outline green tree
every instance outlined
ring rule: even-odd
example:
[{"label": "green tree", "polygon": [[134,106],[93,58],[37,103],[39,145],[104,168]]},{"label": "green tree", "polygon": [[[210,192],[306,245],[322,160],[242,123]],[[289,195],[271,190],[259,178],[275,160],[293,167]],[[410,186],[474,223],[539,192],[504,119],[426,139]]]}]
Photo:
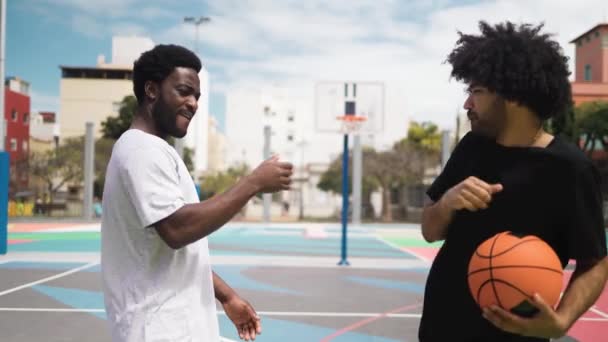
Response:
[{"label": "green tree", "polygon": [[412,162],[408,167],[409,176],[405,178],[410,183],[415,183],[422,184],[426,170],[439,164],[440,160],[441,144],[441,134],[438,128],[434,123],[428,122],[419,123],[411,121],[407,136],[403,139],[394,144],[393,149],[403,154],[409,154]]},{"label": "green tree", "polygon": [[[321,191],[330,192],[341,195],[342,193],[342,162],[343,154],[339,154],[330,164],[328,169],[322,174],[317,186]],[[377,182],[371,177],[364,172],[362,179],[362,202],[369,203],[369,201],[371,194],[378,186]],[[352,163],[352,153],[349,153],[349,172],[348,174],[349,196],[352,192],[352,172],[353,168]],[[363,163],[366,163],[367,156],[376,152],[371,148],[363,147],[362,154]]]},{"label": "green tree", "polygon": [[193,159],[194,153],[194,149],[188,147],[184,147],[183,154],[183,160],[188,170],[188,171],[192,172],[194,169],[194,164]]},{"label": "green tree", "polygon": [[202,198],[205,199],[224,192],[228,190],[232,186],[242,177],[249,173],[250,170],[247,164],[243,164],[230,168],[223,172],[218,172],[201,177],[200,184],[201,182],[201,188]]},{"label": "green tree", "polygon": [[82,182],[83,178],[83,156],[84,136],[77,138],[69,138],[62,144],[55,149],[46,151],[42,153],[31,152],[29,162],[29,168],[31,175],[39,178],[45,183],[50,197],[51,203],[55,194],[63,185],[71,183]]},{"label": "green tree", "polygon": [[603,149],[608,151],[608,102],[604,101],[595,101],[581,104],[575,108],[575,114],[577,130],[583,139],[583,144],[582,149],[590,156],[596,148],[597,141],[602,145]]},{"label": "green tree", "polygon": [[94,167],[95,171],[94,191],[94,195],[100,198],[102,198],[106,169],[110,159],[113,146],[114,146],[115,140],[108,138],[101,138],[96,140],[95,145],[95,154]]},{"label": "green tree", "polygon": [[116,140],[127,130],[129,129],[138,105],[137,100],[132,94],[124,97],[120,104],[118,116],[109,116],[105,121],[101,123],[103,137]]},{"label": "green tree", "polygon": [[564,139],[572,142],[578,145],[578,140],[579,136],[577,127],[575,119],[575,111],[572,101],[568,106],[563,112],[559,113],[545,123],[545,130],[550,133],[556,136],[559,136]]},{"label": "green tree", "polygon": [[391,206],[391,190],[405,183],[410,175],[409,164],[413,161],[409,158],[417,155],[406,153],[403,149],[398,151],[393,149],[388,151],[378,152],[374,151],[366,155],[364,163],[364,174],[370,177],[377,184],[382,196],[381,213],[382,221],[389,222],[393,221]]},{"label": "green tree", "polygon": [[[441,147],[441,134],[438,129],[437,125],[431,122],[424,122],[420,123],[413,121],[409,125],[407,136],[405,139],[406,142],[430,152],[439,152]],[[397,145],[406,143],[402,139]]]}]

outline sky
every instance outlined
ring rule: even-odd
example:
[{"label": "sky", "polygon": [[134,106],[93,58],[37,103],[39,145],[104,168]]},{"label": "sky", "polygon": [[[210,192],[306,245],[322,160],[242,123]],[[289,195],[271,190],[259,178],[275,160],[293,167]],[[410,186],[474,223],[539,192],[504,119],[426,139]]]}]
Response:
[{"label": "sky", "polygon": [[[407,0],[345,0],[341,1],[221,0],[212,1],[188,0],[173,2],[160,0],[7,0],[6,76],[17,76],[31,83],[32,110],[59,111],[60,65],[94,66],[100,53],[110,59],[112,35],[136,35],[149,37],[156,43],[180,44],[198,51],[210,75],[210,113],[218,118],[222,126],[226,112],[226,95],[238,89],[257,88],[268,85],[277,85],[289,88],[313,87],[316,82],[330,80],[378,81],[393,85],[403,92],[404,104],[399,110],[411,120],[436,122],[441,128],[452,128],[464,100],[464,85],[450,78],[450,67],[443,62],[458,38],[457,32],[476,33],[479,19],[494,23],[506,20],[545,25],[545,32],[552,33],[570,59],[570,68],[573,73],[574,47],[570,41],[599,23],[607,21],[608,1],[602,0]],[[212,20],[200,26],[198,44],[195,39],[195,26],[183,22],[184,16],[207,16]]]}]

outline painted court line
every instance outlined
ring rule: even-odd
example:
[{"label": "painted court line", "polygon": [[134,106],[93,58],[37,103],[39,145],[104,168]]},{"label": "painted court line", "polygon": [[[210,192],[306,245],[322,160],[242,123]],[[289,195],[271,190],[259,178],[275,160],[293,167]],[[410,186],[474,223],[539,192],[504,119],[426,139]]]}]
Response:
[{"label": "painted court line", "polygon": [[262,316],[275,316],[308,317],[361,317],[359,318],[368,317],[378,317],[380,316],[390,318],[420,318],[422,314],[408,314],[386,313],[387,314],[379,313],[356,313],[334,312],[270,312],[258,311],[257,313]]},{"label": "painted court line", "polygon": [[401,252],[405,254],[410,254],[414,256],[420,260],[426,262],[424,263],[429,263],[433,261],[425,257],[406,248],[404,248],[400,247],[393,243],[386,240],[380,236],[378,235],[373,236],[378,240],[382,242],[392,248]]},{"label": "painted court line", "polygon": [[32,282],[7,290],[0,292],[0,296],[12,293],[26,288],[53,280],[58,279],[85,269],[93,267],[98,265],[98,263],[90,263],[85,265],[84,265],[56,275],[41,279],[37,281]]},{"label": "painted court line", "polygon": [[[263,316],[294,317],[358,317],[362,318],[367,317],[377,317],[383,315],[382,313],[353,313],[331,312],[288,312],[266,311],[257,311],[258,315]],[[105,309],[89,309],[67,308],[28,308],[6,307],[0,307],[0,312],[33,312],[70,313],[104,313]],[[388,313],[381,317],[394,318],[419,318],[421,314],[406,314]],[[225,312],[218,310],[218,314],[225,315]]]},{"label": "painted court line", "polygon": [[[261,316],[290,317],[340,317],[363,318],[408,318],[419,319],[422,315],[418,313],[405,314],[403,313],[389,313],[385,314],[379,313],[355,313],[333,312],[292,312],[258,311],[257,313]],[[88,309],[66,308],[28,308],[6,307],[0,307],[0,312],[36,312],[59,313],[104,313],[105,309]],[[608,322],[608,317],[603,318],[589,317],[583,317],[578,320],[580,321],[599,322]],[[218,314],[225,315],[224,311],[218,311]]]},{"label": "painted court line", "polygon": [[589,310],[606,319],[608,319],[608,313],[606,313],[598,309],[594,306],[589,309]]},{"label": "painted court line", "polygon": [[321,342],[326,342],[330,341],[335,338],[356,329],[378,320],[382,318],[387,317],[387,315],[420,307],[422,304],[418,303],[416,304],[412,304],[393,309],[389,311],[379,314],[373,317],[369,317],[363,320],[354,323],[339,330],[321,339]]},{"label": "painted court line", "polygon": [[6,307],[4,308],[0,308],[0,312],[41,312],[72,313],[103,313],[106,311],[103,309],[87,309],[65,308],[14,308]]}]

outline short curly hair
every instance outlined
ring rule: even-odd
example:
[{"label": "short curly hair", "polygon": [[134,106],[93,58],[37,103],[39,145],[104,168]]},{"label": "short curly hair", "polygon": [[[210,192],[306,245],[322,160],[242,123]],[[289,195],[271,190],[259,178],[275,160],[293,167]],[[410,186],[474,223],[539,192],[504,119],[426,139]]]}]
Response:
[{"label": "short curly hair", "polygon": [[571,100],[571,86],[569,80],[568,57],[564,56],[561,48],[557,42],[551,39],[552,35],[539,32],[544,25],[533,26],[529,24],[516,25],[508,21],[492,26],[481,20],[478,25],[482,35],[469,35],[458,32],[459,38],[453,51],[448,55],[447,60],[453,68],[450,76],[468,83],[478,83],[508,100],[514,101],[529,108],[538,115],[541,120],[545,120],[565,111]]},{"label": "short curly hair", "polygon": [[194,69],[197,73],[201,70],[202,66],[200,59],[191,51],[181,46],[175,45],[165,45],[161,44],[156,46],[152,49],[143,53],[134,63],[133,72],[133,90],[137,99],[138,104],[142,104],[145,98],[145,93],[144,86],[147,81],[153,81],[160,83],[170,75],[176,67],[184,67]]}]

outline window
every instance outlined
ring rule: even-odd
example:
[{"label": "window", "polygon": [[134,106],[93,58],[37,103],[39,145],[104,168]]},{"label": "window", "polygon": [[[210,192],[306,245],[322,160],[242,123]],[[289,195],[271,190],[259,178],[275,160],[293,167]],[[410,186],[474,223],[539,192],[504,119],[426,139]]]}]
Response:
[{"label": "window", "polygon": [[600,36],[600,32],[598,31],[595,32],[595,37],[599,37]]},{"label": "window", "polygon": [[18,112],[14,109],[12,109],[11,114],[11,119],[14,123],[15,122],[18,120]]},{"label": "window", "polygon": [[22,143],[22,151],[25,153],[27,153],[28,149],[28,143],[25,139]]},{"label": "window", "polygon": [[13,151],[17,151],[17,140],[15,138],[11,138],[10,141],[10,150]]},{"label": "window", "polygon": [[293,115],[289,115],[287,119],[289,121],[287,122],[292,122],[294,121],[294,117]]},{"label": "window", "polygon": [[291,134],[287,136],[287,140],[291,142],[292,141],[294,140],[293,134],[292,136]]},{"label": "window", "polygon": [[587,81],[592,81],[591,65],[587,64],[586,66],[585,64],[584,75],[584,80]]},{"label": "window", "polygon": [[577,46],[580,46],[578,47],[582,46],[582,42],[583,44],[582,40],[580,40],[577,42]]},{"label": "window", "polygon": [[23,123],[27,125],[29,122],[29,113],[24,113],[23,118]]}]

